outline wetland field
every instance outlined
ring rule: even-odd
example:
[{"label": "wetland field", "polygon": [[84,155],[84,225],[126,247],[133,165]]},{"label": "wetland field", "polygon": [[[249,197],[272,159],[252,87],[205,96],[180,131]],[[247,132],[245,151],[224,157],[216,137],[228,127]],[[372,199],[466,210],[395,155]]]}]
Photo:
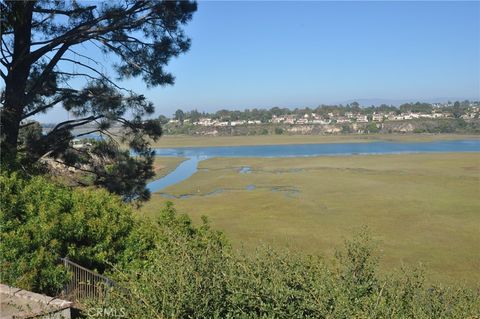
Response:
[{"label": "wetland field", "polygon": [[[224,231],[234,246],[252,249],[262,243],[322,255],[328,258],[334,254],[334,248],[340,246],[344,239],[363,226],[367,226],[376,240],[383,270],[423,264],[430,280],[445,283],[459,280],[468,283],[480,282],[480,191],[480,152],[465,152],[461,153],[433,153],[273,158],[215,157],[200,161],[196,173],[187,179],[152,194],[150,201],[144,204],[139,213],[153,217],[165,202],[172,201],[180,212],[188,214],[195,221],[206,215],[215,228]],[[170,171],[183,159],[170,158],[163,164],[164,157],[157,157],[156,165],[163,165]]]}]

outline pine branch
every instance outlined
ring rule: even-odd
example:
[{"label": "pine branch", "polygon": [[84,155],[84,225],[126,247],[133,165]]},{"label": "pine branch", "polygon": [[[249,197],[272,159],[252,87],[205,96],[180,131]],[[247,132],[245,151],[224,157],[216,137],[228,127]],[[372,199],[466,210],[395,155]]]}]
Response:
[{"label": "pine branch", "polygon": [[[118,85],[107,77],[107,76],[102,73],[94,68],[87,65],[81,62],[73,60],[69,58],[62,58],[59,60],[70,62],[79,65],[88,69],[97,74],[103,79],[120,90],[123,90],[129,93],[132,93],[132,91],[122,87]],[[96,79],[98,79],[91,76],[90,75],[91,78]],[[65,73],[67,72],[62,72]],[[75,74],[70,74],[73,75]]]},{"label": "pine branch", "polygon": [[91,11],[97,8],[97,6],[88,6],[90,7],[78,8],[77,8],[73,10],[68,10],[50,9],[46,9],[38,7],[34,7],[33,11],[39,13],[55,15],[57,14],[69,16],[76,14],[81,13],[88,11]]},{"label": "pine branch", "polygon": [[63,55],[67,50],[69,46],[68,44],[64,44],[55,54],[53,58],[49,62],[42,72],[42,74],[38,77],[33,85],[29,91],[24,98],[23,105],[28,105],[33,99],[36,94],[55,66]]},{"label": "pine branch", "polygon": [[22,120],[23,120],[43,111],[44,111],[49,108],[52,107],[66,98],[67,97],[63,96],[62,97],[55,100],[47,104],[37,108],[34,110],[22,116]]},{"label": "pine branch", "polygon": [[72,120],[62,122],[56,125],[47,135],[53,134],[60,130],[69,130],[75,127],[79,126],[84,125],[91,122],[101,118],[105,116],[101,115],[93,116],[93,115],[88,117]]}]

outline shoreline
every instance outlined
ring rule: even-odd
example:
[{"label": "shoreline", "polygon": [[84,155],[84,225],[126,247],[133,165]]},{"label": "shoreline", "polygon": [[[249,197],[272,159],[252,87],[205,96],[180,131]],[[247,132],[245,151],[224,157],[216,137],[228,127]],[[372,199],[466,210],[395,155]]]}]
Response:
[{"label": "shoreline", "polygon": [[265,136],[261,135],[251,136],[201,136],[179,135],[170,135],[162,136],[159,141],[152,143],[152,147],[157,148],[173,148],[231,146],[253,146],[272,145],[317,144],[348,143],[394,142],[426,142],[456,140],[480,140],[480,135],[468,134],[372,134],[367,135],[269,135]]}]

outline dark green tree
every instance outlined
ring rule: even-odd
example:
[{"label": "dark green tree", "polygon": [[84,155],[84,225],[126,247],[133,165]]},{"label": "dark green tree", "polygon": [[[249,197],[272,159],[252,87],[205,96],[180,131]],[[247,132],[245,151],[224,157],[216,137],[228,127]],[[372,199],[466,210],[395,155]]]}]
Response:
[{"label": "dark green tree", "polygon": [[403,112],[408,112],[421,113],[419,112],[427,113],[431,113],[433,108],[431,104],[427,103],[423,103],[418,102],[414,103],[407,103],[400,105],[400,111]]},{"label": "dark green tree", "polygon": [[461,106],[461,105],[459,101],[455,101],[453,106],[452,109],[452,113],[454,117],[455,118],[459,118],[465,113],[464,110]]},{"label": "dark green tree", "polygon": [[179,121],[179,122],[183,124],[183,122],[185,118],[185,113],[180,109],[178,109],[175,113],[175,119]]},{"label": "dark green tree", "polygon": [[[190,41],[185,35],[182,28],[191,18],[197,7],[194,1],[141,1],[121,0],[104,2],[52,1],[39,1],[1,1],[1,26],[0,75],[5,83],[1,93],[1,151],[2,162],[16,163],[20,157],[26,163],[36,163],[41,158],[61,159],[67,165],[75,165],[81,158],[90,165],[90,171],[96,175],[95,184],[104,186],[129,198],[148,197],[148,193],[145,189],[145,178],[152,174],[152,152],[149,146],[149,140],[159,138],[162,132],[159,120],[145,120],[144,117],[154,113],[154,106],[142,95],[120,86],[117,80],[132,78],[140,78],[150,87],[174,84],[174,77],[164,69],[172,57],[176,57],[189,49]],[[19,139],[21,130],[35,122],[29,120],[37,114],[46,112],[55,107],[62,107],[71,113],[75,118],[57,124],[46,134],[33,130],[35,134]],[[98,155],[81,154],[70,146],[70,141],[76,137],[74,129],[80,126],[92,128],[88,133],[102,133],[108,140],[97,148]],[[119,150],[118,140],[127,144],[139,155],[132,159],[129,153]],[[113,74],[109,74],[98,58],[105,54],[112,63]],[[110,187],[126,175],[139,177],[133,182]],[[121,125],[119,136],[112,142],[112,125]],[[112,165],[95,161],[100,157]]]},{"label": "dark green tree", "polygon": [[351,103],[351,107],[355,109],[359,108],[359,103],[355,101]]},{"label": "dark green tree", "polygon": [[166,116],[162,115],[161,114],[158,118],[159,121],[161,125],[164,125],[168,123],[169,121],[169,120]]},{"label": "dark green tree", "polygon": [[202,115],[196,108],[188,113],[188,117],[191,121],[192,122],[197,122],[202,116]]}]

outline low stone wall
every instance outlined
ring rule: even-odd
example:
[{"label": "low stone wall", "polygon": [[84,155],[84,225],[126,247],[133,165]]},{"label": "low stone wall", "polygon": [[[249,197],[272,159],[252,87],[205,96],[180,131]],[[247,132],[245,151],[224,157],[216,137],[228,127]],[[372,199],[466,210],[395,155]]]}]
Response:
[{"label": "low stone wall", "polygon": [[47,296],[17,288],[11,287],[6,285],[0,284],[0,319],[21,318],[41,318],[58,319],[62,318],[67,319],[71,319],[71,309],[72,303],[68,301]]}]

